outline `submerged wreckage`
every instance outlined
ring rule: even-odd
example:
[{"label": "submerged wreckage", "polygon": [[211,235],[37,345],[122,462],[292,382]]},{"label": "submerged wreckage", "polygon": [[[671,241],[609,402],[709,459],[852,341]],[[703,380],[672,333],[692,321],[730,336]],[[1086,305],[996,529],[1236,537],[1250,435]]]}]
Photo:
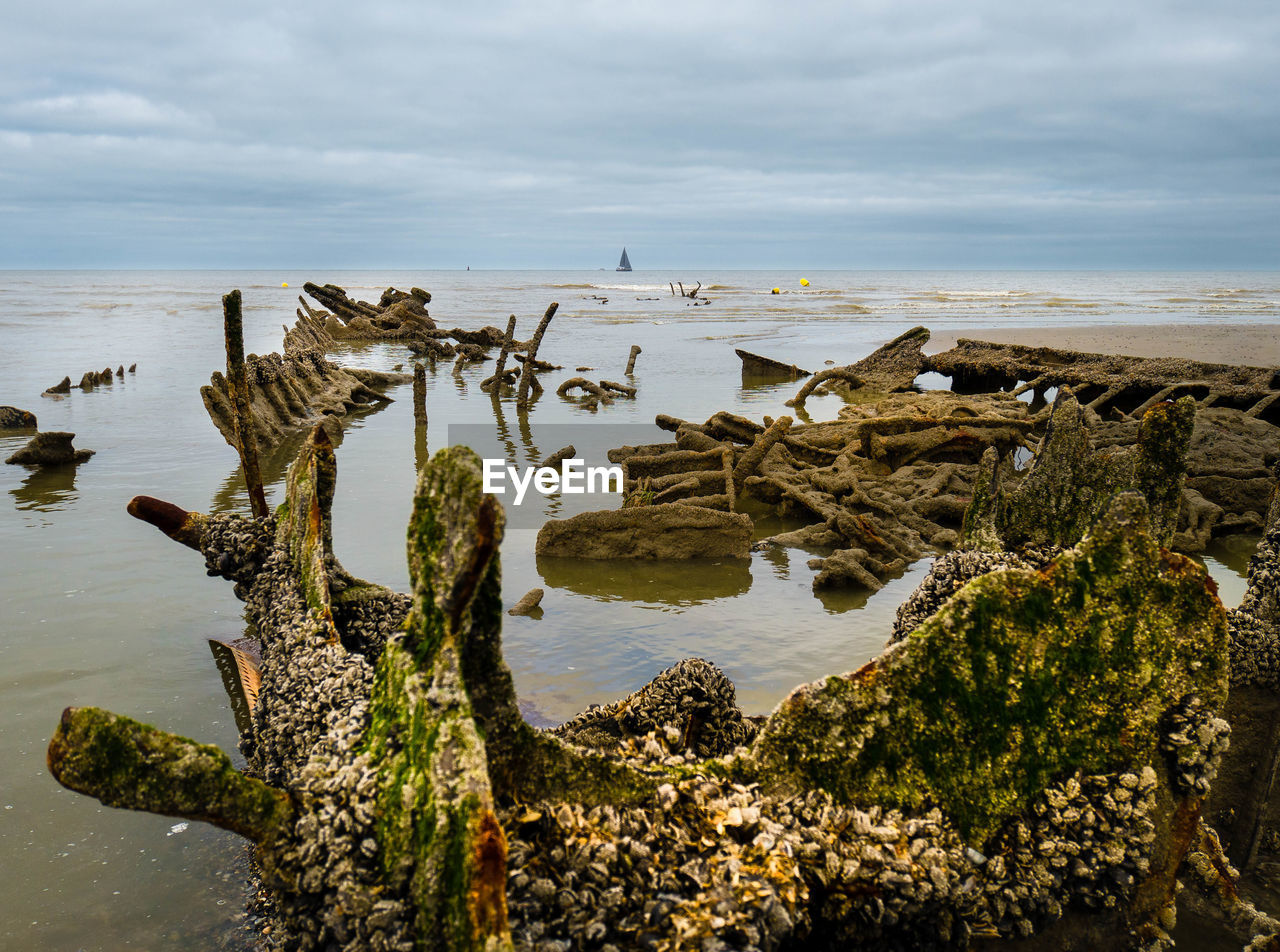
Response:
[{"label": "submerged wreckage", "polygon": [[[149,497],[135,497],[129,511],[202,555],[209,572],[232,581],[261,640],[261,685],[243,746],[250,769],[237,772],[224,752],[96,708],[67,709],[49,747],[49,768],[62,783],[111,805],[208,820],[252,839],[288,948],[361,950],[886,949],[979,948],[1007,939],[1038,949],[1165,949],[1178,905],[1190,900],[1253,948],[1277,947],[1280,924],[1239,898],[1233,867],[1253,864],[1270,819],[1270,781],[1277,758],[1274,714],[1280,673],[1280,500],[1257,515],[1264,533],[1241,607],[1226,612],[1202,567],[1171,550],[1195,450],[1195,394],[1133,410],[1136,439],[1124,450],[1090,441],[1097,414],[1062,390],[1039,427],[996,394],[976,411],[957,394],[927,395],[924,414],[897,395],[828,424],[754,423],[724,414],[700,427],[669,418],[683,460],[706,457],[684,488],[696,506],[733,509],[745,491],[802,507],[871,578],[927,543],[956,542],[903,607],[890,645],[865,667],[799,687],[766,718],[743,714],[728,679],[708,660],[685,659],[628,697],[543,731],[522,719],[501,647],[503,508],[483,492],[479,460],[466,448],[442,449],[420,469],[407,541],[412,594],[400,594],[351,576],[333,554],[330,519],[337,465],[330,434],[316,425],[288,473],[286,501],[269,516],[201,515]],[[871,481],[925,465],[941,505],[911,518]],[[666,448],[622,448],[633,479],[651,478]],[[1008,460],[1038,429],[1042,432],[1032,464],[1019,471]],[[978,460],[919,460],[947,445]],[[854,364],[819,381],[867,379]],[[881,360],[880,381],[901,379]]]}]

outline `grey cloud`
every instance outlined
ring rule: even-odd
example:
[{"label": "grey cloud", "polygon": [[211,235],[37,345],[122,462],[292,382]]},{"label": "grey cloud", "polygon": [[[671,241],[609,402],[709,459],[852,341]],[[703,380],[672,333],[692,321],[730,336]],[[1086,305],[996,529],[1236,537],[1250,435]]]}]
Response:
[{"label": "grey cloud", "polygon": [[[509,265],[589,265],[599,244],[648,242],[655,264],[681,261],[764,266],[821,253],[886,267],[1186,263],[1207,252],[1254,267],[1274,259],[1280,132],[1280,10],[1270,3],[1083,2],[1036,4],[1006,0],[769,4],[480,3],[469,7],[399,3],[180,7],[128,0],[121,5],[61,4],[57,19],[32,4],[14,12],[0,46],[0,200],[11,226],[0,240],[0,265],[113,263],[233,266],[246,233],[255,235],[253,254],[287,264],[360,252],[371,266],[406,264],[461,264],[459,256]],[[83,223],[112,236],[96,252]]]}]

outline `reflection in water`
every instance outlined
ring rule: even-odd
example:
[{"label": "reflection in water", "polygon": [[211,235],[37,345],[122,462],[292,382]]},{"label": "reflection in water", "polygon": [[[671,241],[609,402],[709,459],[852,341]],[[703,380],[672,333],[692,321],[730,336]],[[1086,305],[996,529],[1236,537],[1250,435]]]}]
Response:
[{"label": "reflection in water", "polygon": [[[260,457],[260,472],[270,502],[270,488],[277,484],[283,484],[288,468],[292,464],[313,431],[315,425],[308,425],[285,437],[270,454]],[[246,512],[252,509],[241,469],[237,467],[230,472],[214,495],[210,508],[210,512]],[[327,428],[334,446],[340,446],[347,430],[352,424],[364,417],[383,409],[384,403],[355,408],[342,419],[342,426]]]},{"label": "reflection in water", "polygon": [[794,384],[797,390],[802,384],[803,378],[796,376],[785,370],[749,370],[744,364],[741,374],[741,391],[748,392],[753,390],[772,389],[784,390],[783,384],[789,386]]},{"label": "reflection in water", "polygon": [[16,508],[20,510],[35,510],[45,512],[59,511],[68,508],[76,497],[74,482],[78,464],[59,465],[35,467],[20,486],[9,491],[15,498]]},{"label": "reflection in water", "polygon": [[[208,642],[224,686],[238,731],[242,737],[251,736],[253,729],[250,704],[246,692],[245,684],[231,645],[211,638]],[[251,639],[241,639],[239,643],[243,649]]]},{"label": "reflection in water", "polygon": [[594,560],[539,556],[536,563],[538,572],[548,586],[565,589],[604,601],[625,601],[684,606],[696,605],[745,593],[751,586],[750,562],[746,560],[691,560],[669,561],[641,560]]},{"label": "reflection in water", "polygon": [[1221,537],[1211,541],[1205,552],[1195,558],[1203,564],[1217,583],[1219,598],[1225,607],[1234,608],[1238,606],[1247,588],[1248,565],[1261,538],[1259,534],[1238,534]]},{"label": "reflection in water", "polygon": [[824,588],[815,590],[814,594],[829,614],[838,614],[865,607],[869,599],[873,593],[868,589],[862,588]]}]

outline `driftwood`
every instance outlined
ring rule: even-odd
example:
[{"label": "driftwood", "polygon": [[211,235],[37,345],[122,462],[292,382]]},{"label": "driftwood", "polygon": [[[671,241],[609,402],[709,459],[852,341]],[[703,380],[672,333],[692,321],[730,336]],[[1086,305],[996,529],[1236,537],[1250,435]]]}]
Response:
[{"label": "driftwood", "polygon": [[629,376],[634,372],[634,368],[637,356],[642,352],[639,345],[632,345],[624,373]]}]

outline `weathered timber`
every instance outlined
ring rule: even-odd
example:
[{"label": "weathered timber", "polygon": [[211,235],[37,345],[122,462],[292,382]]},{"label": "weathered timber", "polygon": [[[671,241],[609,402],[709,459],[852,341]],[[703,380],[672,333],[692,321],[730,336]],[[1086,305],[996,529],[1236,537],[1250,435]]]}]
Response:
[{"label": "weathered timber", "polygon": [[48,746],[47,759],[51,774],[64,786],[95,798],[108,806],[145,811],[209,822],[265,845],[286,834],[296,811],[287,793],[237,771],[223,751],[96,708],[67,708]]},{"label": "weathered timber", "polygon": [[36,415],[28,411],[12,406],[0,406],[0,429],[33,429],[37,427],[37,420]]},{"label": "weathered timber", "polygon": [[576,448],[571,444],[555,452],[538,464],[538,468],[560,469],[564,462],[574,457],[576,453]]},{"label": "weathered timber", "polygon": [[[771,717],[763,734],[735,707],[732,684],[707,661],[684,660],[620,702],[586,712],[553,734],[533,730],[520,716],[500,645],[502,509],[481,491],[478,460],[465,451],[447,451],[422,468],[409,536],[414,608],[406,624],[407,598],[349,577],[334,558],[327,526],[334,474],[332,450],[317,432],[290,474],[287,500],[272,520],[198,516],[149,504],[130,507],[182,542],[197,533],[209,570],[234,580],[263,639],[262,693],[247,746],[251,764],[295,802],[299,821],[261,855],[287,937],[303,948],[522,948],[543,940],[575,945],[697,942],[738,930],[769,947],[931,947],[983,936],[1036,936],[1048,949],[1078,927],[1093,931],[1095,952],[1157,938],[1227,733],[1220,717],[1227,644],[1204,573],[1178,556],[1159,552],[1140,499],[1118,497],[1083,542],[1037,573],[1018,565],[981,576],[907,626],[904,641],[864,670],[802,688]],[[1027,433],[1003,401],[900,397],[827,423],[791,427],[760,460],[750,482],[760,494],[823,519],[806,537],[835,537],[856,569],[904,561],[937,526],[926,513],[958,520],[990,439],[941,443],[908,465],[873,450],[990,417],[977,431]],[[696,439],[715,442],[722,469],[665,472],[646,480],[733,480],[733,466],[777,424],[722,414],[701,425],[674,421],[676,453]],[[609,903],[573,885],[585,862]],[[874,424],[869,418],[907,416],[914,399],[925,422]],[[626,458],[669,455],[669,445],[630,452]]]},{"label": "weathered timber", "polygon": [[235,441],[234,445],[240,456],[247,489],[254,518],[265,518],[268,513],[258,455],[258,448],[245,365],[240,291],[236,289],[223,296],[224,327],[227,359],[227,384],[233,410],[232,419]]},{"label": "weathered timber", "polygon": [[636,360],[638,356],[642,351],[639,345],[633,345],[631,346],[626,366],[624,373],[629,376],[633,374]]},{"label": "weathered timber", "polygon": [[578,376],[570,378],[561,383],[556,392],[560,397],[569,397],[572,390],[582,390],[586,396],[580,399],[586,404],[593,405],[598,403],[611,404],[613,399],[609,392],[601,386],[583,377]]},{"label": "weathered timber", "polygon": [[487,391],[506,381],[504,372],[507,357],[511,350],[514,340],[514,335],[517,319],[513,313],[509,319],[501,344],[500,352],[493,375],[481,382],[481,389]]},{"label": "weathered timber", "polygon": [[898,336],[866,357],[850,365],[830,368],[815,374],[787,404],[798,408],[803,406],[808,396],[820,385],[830,380],[842,380],[852,389],[867,387],[873,390],[888,393],[909,389],[927,365],[927,359],[920,350],[930,337],[927,328],[918,326]]},{"label": "weathered timber", "polygon": [[[1124,415],[1147,409],[1156,402],[1189,395],[1200,401],[1212,398],[1216,405],[1248,410],[1280,393],[1280,374],[1273,368],[1220,365],[1175,358],[1145,358],[1095,354],[1044,347],[1033,347],[961,339],[953,349],[926,358],[927,369],[952,377],[952,386],[958,393],[1014,387],[1024,381],[1033,382],[1039,392],[1051,387],[1069,386],[1102,415],[1109,407]],[[1258,412],[1270,419],[1278,408],[1271,401]],[[1112,392],[1110,399],[1099,401],[1097,397]]]},{"label": "weathered timber", "polygon": [[752,523],[747,515],[718,512],[707,508],[672,503],[584,513],[565,519],[547,521],[537,534],[537,555],[595,559],[631,558],[639,559],[748,558]]},{"label": "weathered timber", "polygon": [[793,364],[788,364],[740,349],[735,349],[735,354],[741,359],[743,379],[757,378],[781,381],[786,380],[796,380],[809,376],[811,371],[804,370]]},{"label": "weathered timber", "polygon": [[524,371],[521,376],[517,397],[517,406],[522,409],[527,408],[528,404],[530,385],[535,376],[533,368],[542,339],[551,320],[554,316],[558,308],[558,302],[553,302],[547,309],[529,342],[525,357]]},{"label": "weathered timber", "polygon": [[[392,385],[411,381],[411,375],[340,367],[327,360],[315,349],[293,354],[249,355],[244,364],[252,413],[253,431],[259,456],[269,455],[287,437],[320,421],[332,427],[331,436],[336,436],[342,419],[355,412],[368,410],[393,402],[382,392]],[[236,448],[235,415],[228,379],[215,371],[209,384],[201,388],[201,396],[211,419],[229,445]]]},{"label": "weathered timber", "polygon": [[[1151,530],[1145,501],[1137,493],[1117,496],[1092,534],[1078,548],[1058,558],[1049,572],[1006,571],[977,578],[896,648],[857,672],[797,689],[765,724],[753,752],[775,780],[798,790],[817,785],[844,800],[863,798],[910,808],[928,802],[941,806],[973,843],[981,842],[1007,817],[1028,807],[1034,795],[1055,777],[1075,768],[1101,774],[1160,762],[1160,717],[1178,700],[1195,693],[1212,710],[1220,710],[1226,699],[1228,670],[1226,618],[1204,571],[1188,559],[1161,553]],[[1066,740],[1068,725],[1092,724],[1087,746]],[[823,742],[834,730],[847,741],[837,747]],[[877,714],[891,700],[893,713],[884,724]]]},{"label": "weathered timber", "polygon": [[413,366],[413,402],[415,426],[426,426],[428,422],[426,407],[426,371],[424,365],[416,361]]},{"label": "weathered timber", "polygon": [[544,594],[543,588],[534,588],[521,597],[506,613],[515,616],[531,615],[535,613],[541,614],[539,607]]},{"label": "weathered timber", "polygon": [[1144,415],[1136,446],[1121,450],[1093,450],[1083,410],[1067,388],[1059,392],[1034,460],[1017,488],[1005,494],[999,485],[1002,469],[988,465],[983,474],[991,479],[975,489],[974,504],[965,521],[975,532],[966,544],[1012,550],[1028,545],[1071,546],[1083,536],[1113,494],[1130,489],[1143,493],[1151,509],[1153,529],[1160,544],[1169,545],[1176,528],[1186,470],[1186,459],[1195,417],[1195,402],[1187,396],[1174,403],[1157,404]]},{"label": "weathered timber", "polygon": [[172,539],[200,552],[205,527],[206,517],[199,513],[189,512],[169,502],[145,495],[140,495],[132,498],[127,506],[127,512],[132,516],[148,523],[159,529]]},{"label": "weathered timber", "polygon": [[303,290],[335,316],[326,320],[326,315],[306,309],[313,322],[317,320],[322,321],[324,333],[334,340],[417,340],[437,329],[430,317],[425,306],[431,296],[420,288],[406,293],[393,288],[385,289],[377,306],[361,301],[353,301],[342,288],[332,284],[320,286],[308,281]]},{"label": "weathered timber", "polygon": [[39,432],[25,445],[6,458],[5,463],[27,465],[52,466],[84,462],[95,454],[93,450],[75,449],[73,445],[74,433],[55,431]]}]

